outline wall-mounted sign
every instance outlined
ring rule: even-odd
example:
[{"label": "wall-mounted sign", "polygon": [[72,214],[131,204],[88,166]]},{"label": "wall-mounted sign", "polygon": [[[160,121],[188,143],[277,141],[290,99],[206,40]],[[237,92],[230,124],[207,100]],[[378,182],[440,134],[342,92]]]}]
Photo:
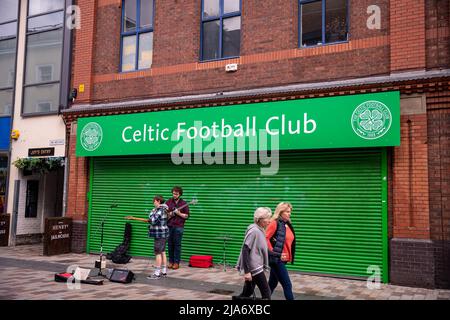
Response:
[{"label": "wall-mounted sign", "polygon": [[285,150],[398,146],[400,142],[400,96],[398,91],[391,92],[333,97],[235,105],[231,106],[163,111],[111,116],[82,118],[78,120],[76,156],[99,156],[212,152],[229,152],[271,150]]},{"label": "wall-mounted sign", "polygon": [[52,255],[68,253],[71,251],[72,231],[72,219],[65,217],[57,217],[53,218],[46,218],[45,223],[44,246],[44,255],[48,256]]},{"label": "wall-mounted sign", "polygon": [[9,238],[10,214],[0,214],[0,246],[8,246]]},{"label": "wall-mounted sign", "polygon": [[53,147],[49,148],[32,148],[28,150],[28,156],[31,157],[41,157],[50,156],[54,156],[55,152],[55,148]]},{"label": "wall-mounted sign", "polygon": [[52,146],[64,145],[65,143],[65,139],[54,139],[49,141],[49,145]]}]

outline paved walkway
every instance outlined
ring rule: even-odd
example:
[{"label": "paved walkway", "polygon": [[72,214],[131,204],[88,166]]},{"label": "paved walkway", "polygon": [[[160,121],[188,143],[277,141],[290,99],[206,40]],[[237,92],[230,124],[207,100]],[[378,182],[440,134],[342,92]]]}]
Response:
[{"label": "paved walkway", "polygon": [[[224,300],[231,299],[231,295],[240,293],[242,286],[242,279],[234,269],[228,269],[225,273],[221,267],[206,269],[190,268],[184,262],[178,270],[168,270],[168,277],[160,280],[149,280],[145,277],[152,272],[154,260],[150,259],[133,259],[125,266],[136,274],[136,281],[127,285],[104,281],[104,285],[98,286],[83,284],[77,289],[69,289],[66,284],[54,282],[54,274],[58,272],[65,272],[68,266],[73,265],[92,269],[91,275],[96,275],[98,269],[93,269],[93,265],[98,256],[85,254],[69,254],[47,257],[42,255],[42,246],[38,245],[31,246],[0,247],[0,299],[51,300],[67,299],[72,300],[100,299],[111,300]],[[386,285],[382,284],[380,289],[368,289],[365,281],[339,279],[306,275],[301,275],[295,272],[290,272],[295,296],[297,300],[345,299],[367,300],[378,299],[389,300],[406,299],[435,300],[439,299],[450,300],[450,290],[433,290]],[[281,288],[277,288],[272,297],[276,300],[284,299]],[[115,265],[108,260],[107,268],[124,268],[124,265]]]}]

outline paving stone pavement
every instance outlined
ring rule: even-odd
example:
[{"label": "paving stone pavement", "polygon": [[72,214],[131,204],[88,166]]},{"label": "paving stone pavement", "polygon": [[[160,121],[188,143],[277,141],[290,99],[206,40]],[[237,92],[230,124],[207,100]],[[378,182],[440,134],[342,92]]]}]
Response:
[{"label": "paving stone pavement", "polygon": [[[153,271],[154,259],[134,258],[126,265],[116,265],[108,261],[107,268],[126,268],[133,271],[136,275],[136,281],[127,285],[104,281],[104,285],[99,286],[84,284],[80,284],[79,288],[69,287],[64,283],[55,283],[54,274],[58,272],[65,272],[68,266],[73,265],[92,269],[91,275],[95,276],[98,270],[93,268],[97,255],[81,254],[72,253],[48,257],[42,254],[42,245],[26,245],[28,246],[0,247],[0,299],[11,300],[99,300],[224,300],[229,300],[233,294],[239,294],[243,286],[242,278],[235,269],[229,268],[224,272],[220,266],[208,269],[189,268],[186,263],[182,263],[179,270],[168,270],[168,278],[158,280],[149,280],[145,277]],[[450,290],[434,290],[396,286],[382,283],[380,289],[368,289],[365,281],[332,278],[306,275],[295,272],[290,272],[294,293],[297,300],[345,299],[352,300],[450,300]],[[273,297],[276,301],[284,299],[281,287],[275,290]]]}]

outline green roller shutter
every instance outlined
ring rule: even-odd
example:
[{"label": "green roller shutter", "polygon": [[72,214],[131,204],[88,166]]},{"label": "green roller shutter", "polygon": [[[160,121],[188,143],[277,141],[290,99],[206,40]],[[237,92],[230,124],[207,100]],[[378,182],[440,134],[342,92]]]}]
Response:
[{"label": "green roller shutter", "polygon": [[[233,238],[227,244],[227,261],[234,264],[237,259],[246,228],[252,221],[253,213],[256,207],[265,206],[274,209],[280,201],[290,201],[293,206],[292,218],[297,237],[296,263],[287,267],[292,270],[348,277],[368,277],[368,266],[379,266],[383,282],[387,282],[387,226],[386,155],[384,150],[377,149],[359,150],[361,149],[339,151],[280,152],[279,171],[275,176],[261,176],[260,165],[173,165],[169,155],[121,157],[100,157],[92,158],[88,248],[88,252],[98,252],[100,247],[100,223],[105,216],[104,249],[108,253],[121,243],[125,221],[123,216],[132,215],[147,218],[146,211],[152,207],[153,195],[160,194],[166,198],[170,196],[172,186],[181,185],[185,191],[183,198],[187,200],[197,198],[200,202],[195,206],[191,206],[191,217],[186,224],[182,246],[182,259],[187,261],[190,255],[213,255],[216,263],[223,258],[223,241],[219,238],[225,234]],[[137,256],[152,256],[153,240],[148,238],[146,223],[133,222],[133,232],[130,254]],[[119,205],[109,212],[109,206],[115,202]]]}]

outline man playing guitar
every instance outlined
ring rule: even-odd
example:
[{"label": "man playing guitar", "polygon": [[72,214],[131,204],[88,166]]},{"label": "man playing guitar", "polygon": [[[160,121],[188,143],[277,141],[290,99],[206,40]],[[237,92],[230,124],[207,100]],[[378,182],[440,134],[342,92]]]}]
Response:
[{"label": "man playing guitar", "polygon": [[181,198],[183,191],[181,187],[177,186],[172,188],[172,193],[173,197],[169,199],[166,203],[168,207],[169,213],[168,228],[169,226],[168,250],[169,254],[169,263],[168,268],[175,270],[179,268],[181,253],[181,245],[184,228],[185,221],[189,218],[189,204]]}]

